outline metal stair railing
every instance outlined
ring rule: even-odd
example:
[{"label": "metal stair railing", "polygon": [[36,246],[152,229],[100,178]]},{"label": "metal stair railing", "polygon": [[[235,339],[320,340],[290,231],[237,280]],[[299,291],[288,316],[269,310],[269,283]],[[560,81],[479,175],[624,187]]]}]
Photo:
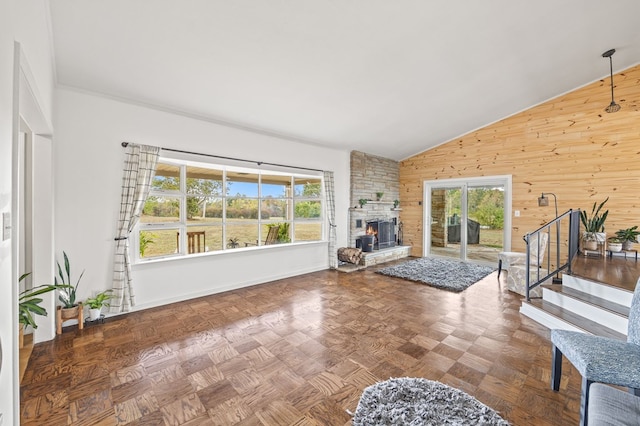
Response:
[{"label": "metal stair railing", "polygon": [[[566,270],[568,274],[571,274],[571,263],[578,250],[578,246],[580,223],[580,210],[573,210],[571,209],[532,232],[526,234],[523,238],[526,245],[526,271],[525,275],[526,279],[525,293],[526,301],[530,301],[530,291],[549,279],[553,277],[554,282],[561,282],[560,273]],[[532,280],[531,267],[531,241],[537,242],[537,249],[538,257],[536,260],[536,272]],[[542,262],[540,258],[541,248],[541,241],[540,234],[545,231],[549,236],[546,249],[546,261]],[[552,254],[551,250],[552,242],[552,235],[555,235],[554,241],[555,251],[555,265],[552,269]]]}]

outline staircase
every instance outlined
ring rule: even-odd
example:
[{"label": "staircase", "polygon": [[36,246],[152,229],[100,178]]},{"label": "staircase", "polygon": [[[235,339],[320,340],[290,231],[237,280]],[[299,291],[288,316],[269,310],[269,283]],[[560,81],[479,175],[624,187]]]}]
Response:
[{"label": "staircase", "polygon": [[[640,275],[640,264],[636,256],[615,256],[604,251],[601,255],[593,257],[585,255],[577,250],[580,230],[580,212],[570,210],[533,232],[524,236],[527,247],[527,259],[530,252],[529,244],[542,232],[551,232],[555,224],[557,235],[555,247],[558,266],[553,270],[547,262],[549,274],[538,274],[533,281],[527,278],[525,296],[520,311],[524,315],[551,329],[563,329],[582,332],[605,337],[626,340],[629,309],[636,284]],[[548,278],[556,274],[562,274],[562,284],[548,284]],[[542,290],[542,298],[530,298],[531,291],[539,286]],[[566,235],[568,243],[564,252],[561,235]],[[527,271],[532,268],[527,260]]]},{"label": "staircase", "polygon": [[563,329],[583,332],[600,336],[626,340],[627,327],[629,310],[633,293],[626,289],[572,275],[564,274],[561,284],[542,285],[542,299],[532,299],[528,302],[524,300],[519,312],[549,328]]}]

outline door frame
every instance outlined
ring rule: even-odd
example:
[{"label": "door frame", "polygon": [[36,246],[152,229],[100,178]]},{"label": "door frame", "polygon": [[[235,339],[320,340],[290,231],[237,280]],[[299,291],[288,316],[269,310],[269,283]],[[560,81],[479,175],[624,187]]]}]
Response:
[{"label": "door frame", "polygon": [[[33,74],[20,43],[14,40],[13,89],[12,134],[11,207],[11,272],[12,280],[11,291],[13,303],[11,316],[12,344],[12,356],[8,357],[11,361],[13,389],[13,407],[18,419],[20,411],[18,329],[18,288],[17,284],[20,273],[21,244],[32,244],[31,275],[34,283],[49,283],[54,273],[53,232],[53,168],[52,139],[53,127],[49,120]],[[32,225],[33,237],[31,242],[21,241],[23,210],[20,201],[20,186],[24,178],[24,150],[21,150],[20,132],[31,134],[32,149],[29,154],[34,168],[39,170],[32,174],[32,193],[28,194],[37,205],[29,215]],[[55,300],[52,292],[42,296],[44,306],[49,313],[39,324],[34,342],[53,339],[55,330]],[[39,198],[44,193],[45,198]]]},{"label": "door frame", "polygon": [[[511,234],[512,192],[512,175],[498,175],[494,176],[488,176],[448,179],[424,180],[423,182],[423,257],[435,256],[430,253],[431,245],[431,191],[435,188],[462,188],[461,201],[464,207],[461,213],[461,219],[462,223],[466,223],[467,217],[467,211],[466,204],[468,187],[488,185],[500,185],[504,186],[504,210],[503,251],[510,251],[511,247]],[[461,259],[466,260],[466,232],[461,232]]]}]

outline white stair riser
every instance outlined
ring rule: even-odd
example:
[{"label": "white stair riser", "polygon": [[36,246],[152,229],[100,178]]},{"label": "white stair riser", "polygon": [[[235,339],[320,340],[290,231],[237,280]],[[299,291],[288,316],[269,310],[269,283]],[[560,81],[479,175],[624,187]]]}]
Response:
[{"label": "white stair riser", "polygon": [[634,293],[630,292],[577,277],[568,275],[563,275],[563,286],[569,287],[600,298],[625,306],[630,307],[633,294]]},{"label": "white stair riser", "polygon": [[604,326],[623,334],[627,333],[628,320],[621,316],[601,308],[553,291],[548,289],[543,289],[543,299],[548,302],[596,322]]}]

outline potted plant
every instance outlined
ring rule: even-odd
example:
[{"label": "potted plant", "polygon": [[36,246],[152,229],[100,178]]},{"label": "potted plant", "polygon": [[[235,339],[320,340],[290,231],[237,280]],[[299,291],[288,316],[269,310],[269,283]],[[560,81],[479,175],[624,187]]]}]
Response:
[{"label": "potted plant", "polygon": [[395,199],[393,203],[394,205],[394,209],[397,209],[399,207],[400,203],[401,202],[397,199]]},{"label": "potted plant", "polygon": [[[19,331],[19,347],[23,348],[23,342],[24,330],[27,326],[31,326],[33,329],[37,329],[37,324],[33,315],[47,316],[47,310],[39,305],[44,300],[38,296],[53,291],[61,287],[60,286],[52,285],[42,285],[22,291],[19,295],[19,304],[18,317],[20,326]],[[25,273],[19,277],[18,283],[24,280],[31,273]]]},{"label": "potted plant", "polygon": [[637,240],[638,235],[640,235],[640,231],[637,230],[638,226],[634,226],[626,229],[619,229],[615,234],[618,239],[622,240],[622,250],[633,250],[633,245]]},{"label": "potted plant", "polygon": [[113,297],[112,294],[113,290],[107,290],[97,294],[93,297],[86,300],[85,303],[89,308],[90,321],[95,321],[100,318],[102,306],[108,307],[111,305],[107,302]]},{"label": "potted plant", "polygon": [[608,239],[608,249],[612,252],[619,252],[622,250],[623,244],[623,240],[617,237],[613,237]]},{"label": "potted plant", "polygon": [[376,195],[377,201],[381,201],[384,194],[384,192],[376,192]]},{"label": "potted plant", "polygon": [[598,205],[594,201],[590,215],[587,215],[586,211],[582,210],[580,214],[581,221],[584,226],[585,232],[583,235],[583,245],[586,250],[596,250],[598,243],[604,242],[606,239],[606,234],[604,234],[604,224],[608,215],[608,210],[600,212],[608,200],[608,196],[603,202]]},{"label": "potted plant", "polygon": [[67,254],[63,250],[64,264],[64,271],[59,262],[57,262],[58,272],[58,277],[55,277],[55,285],[60,287],[58,300],[62,303],[61,315],[63,320],[77,318],[79,311],[79,305],[76,301],[76,292],[84,271],[80,275],[75,286],[71,285],[70,264]]},{"label": "potted plant", "polygon": [[359,199],[358,202],[359,202],[360,208],[362,208],[367,204],[368,200],[366,199]]}]

